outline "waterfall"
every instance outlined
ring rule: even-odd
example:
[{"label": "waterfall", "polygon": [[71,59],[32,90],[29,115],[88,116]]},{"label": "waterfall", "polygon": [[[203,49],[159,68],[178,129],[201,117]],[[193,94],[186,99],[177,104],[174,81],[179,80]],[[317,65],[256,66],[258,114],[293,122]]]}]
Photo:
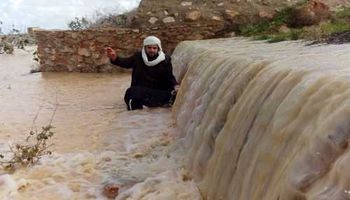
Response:
[{"label": "waterfall", "polygon": [[181,85],[173,110],[181,135],[178,142],[182,144],[187,153],[185,161],[187,169],[198,184],[205,199],[262,200],[307,199],[313,200],[340,199],[350,199],[350,155],[348,149],[348,143],[350,136],[350,45],[322,45],[306,46],[302,41],[269,44],[262,41],[251,41],[241,38],[181,42],[175,50],[172,59],[174,67],[174,73]]}]

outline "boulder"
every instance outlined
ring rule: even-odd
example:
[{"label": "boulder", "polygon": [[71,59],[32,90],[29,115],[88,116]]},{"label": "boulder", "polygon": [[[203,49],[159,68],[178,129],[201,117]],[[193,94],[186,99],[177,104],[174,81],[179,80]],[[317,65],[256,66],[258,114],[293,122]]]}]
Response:
[{"label": "boulder", "polygon": [[296,27],[309,26],[317,24],[320,22],[330,18],[331,14],[329,7],[325,4],[319,1],[315,0],[310,0],[305,4],[300,6],[294,9],[294,11],[292,12],[289,24],[292,27]]},{"label": "boulder", "polygon": [[183,1],[182,3],[181,1],[181,6],[185,6],[183,7],[188,6],[192,6],[192,2],[187,1]]},{"label": "boulder", "polygon": [[162,20],[164,23],[172,23],[176,21],[174,18],[175,17],[167,17]]},{"label": "boulder", "polygon": [[240,13],[238,11],[229,9],[226,9],[224,13],[225,18],[227,18],[231,19],[239,15]]},{"label": "boulder", "polygon": [[287,27],[287,25],[281,25],[278,30],[278,32],[282,33],[286,33],[290,32],[290,28]]},{"label": "boulder", "polygon": [[193,10],[195,11],[191,11],[187,13],[186,12],[186,17],[184,18],[188,21],[194,21],[198,20],[201,16],[201,12],[197,10]]},{"label": "boulder", "polygon": [[91,55],[90,51],[86,48],[79,48],[78,50],[78,54],[81,56],[89,57]]},{"label": "boulder", "polygon": [[159,19],[155,17],[151,17],[148,21],[149,23],[153,24],[157,22],[158,20]]},{"label": "boulder", "polygon": [[219,16],[215,15],[211,17],[212,20],[217,21],[223,21],[223,18]]},{"label": "boulder", "polygon": [[273,18],[275,13],[273,12],[264,11],[260,11],[258,14],[260,18],[271,19]]}]

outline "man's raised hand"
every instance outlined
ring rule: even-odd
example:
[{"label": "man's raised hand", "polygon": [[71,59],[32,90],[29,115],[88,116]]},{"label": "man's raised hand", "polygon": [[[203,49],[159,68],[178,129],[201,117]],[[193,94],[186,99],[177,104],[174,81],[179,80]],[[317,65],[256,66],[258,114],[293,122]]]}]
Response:
[{"label": "man's raised hand", "polygon": [[115,50],[110,47],[106,47],[105,50],[107,57],[109,58],[113,61],[115,61],[117,59],[117,55],[115,51]]}]

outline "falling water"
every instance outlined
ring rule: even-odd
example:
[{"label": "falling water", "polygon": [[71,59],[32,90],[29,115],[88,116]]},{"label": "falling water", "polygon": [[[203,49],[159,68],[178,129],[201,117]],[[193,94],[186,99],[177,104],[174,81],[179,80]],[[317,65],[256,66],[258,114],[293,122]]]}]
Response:
[{"label": "falling water", "polygon": [[235,38],[180,43],[173,55],[175,74],[181,82],[181,86],[174,110],[181,137],[178,144],[187,149],[186,166],[199,186],[205,199],[263,200],[294,199],[327,200],[350,199],[350,179],[348,167],[350,167],[350,157],[348,145],[350,134],[350,45],[323,45],[305,46],[304,42],[285,42],[270,44],[260,41],[252,41]]}]

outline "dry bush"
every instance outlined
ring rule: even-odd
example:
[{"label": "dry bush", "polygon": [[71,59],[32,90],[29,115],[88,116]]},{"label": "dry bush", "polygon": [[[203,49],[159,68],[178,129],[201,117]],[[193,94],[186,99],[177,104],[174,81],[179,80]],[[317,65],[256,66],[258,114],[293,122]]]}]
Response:
[{"label": "dry bush", "polygon": [[42,156],[53,154],[49,149],[52,145],[48,140],[53,137],[54,133],[51,129],[55,128],[51,125],[56,112],[58,103],[56,98],[56,106],[54,110],[49,123],[47,126],[43,126],[39,132],[36,128],[35,123],[41,108],[38,111],[35,117],[34,116],[32,127],[24,143],[17,143],[10,146],[10,151],[5,155],[4,153],[0,153],[0,167],[6,171],[13,172],[18,168],[23,167],[27,167],[31,166],[35,164],[40,160]]},{"label": "dry bush", "polygon": [[6,159],[4,154],[0,154],[0,165],[4,170],[9,171],[13,171],[19,167],[27,167],[35,164],[39,161],[41,157],[45,155],[50,155],[52,152],[48,149],[52,144],[48,144],[48,140],[54,135],[53,128],[53,126],[50,125],[42,127],[41,131],[30,131],[29,135],[26,139],[24,144],[15,144],[10,146],[10,158]]}]

